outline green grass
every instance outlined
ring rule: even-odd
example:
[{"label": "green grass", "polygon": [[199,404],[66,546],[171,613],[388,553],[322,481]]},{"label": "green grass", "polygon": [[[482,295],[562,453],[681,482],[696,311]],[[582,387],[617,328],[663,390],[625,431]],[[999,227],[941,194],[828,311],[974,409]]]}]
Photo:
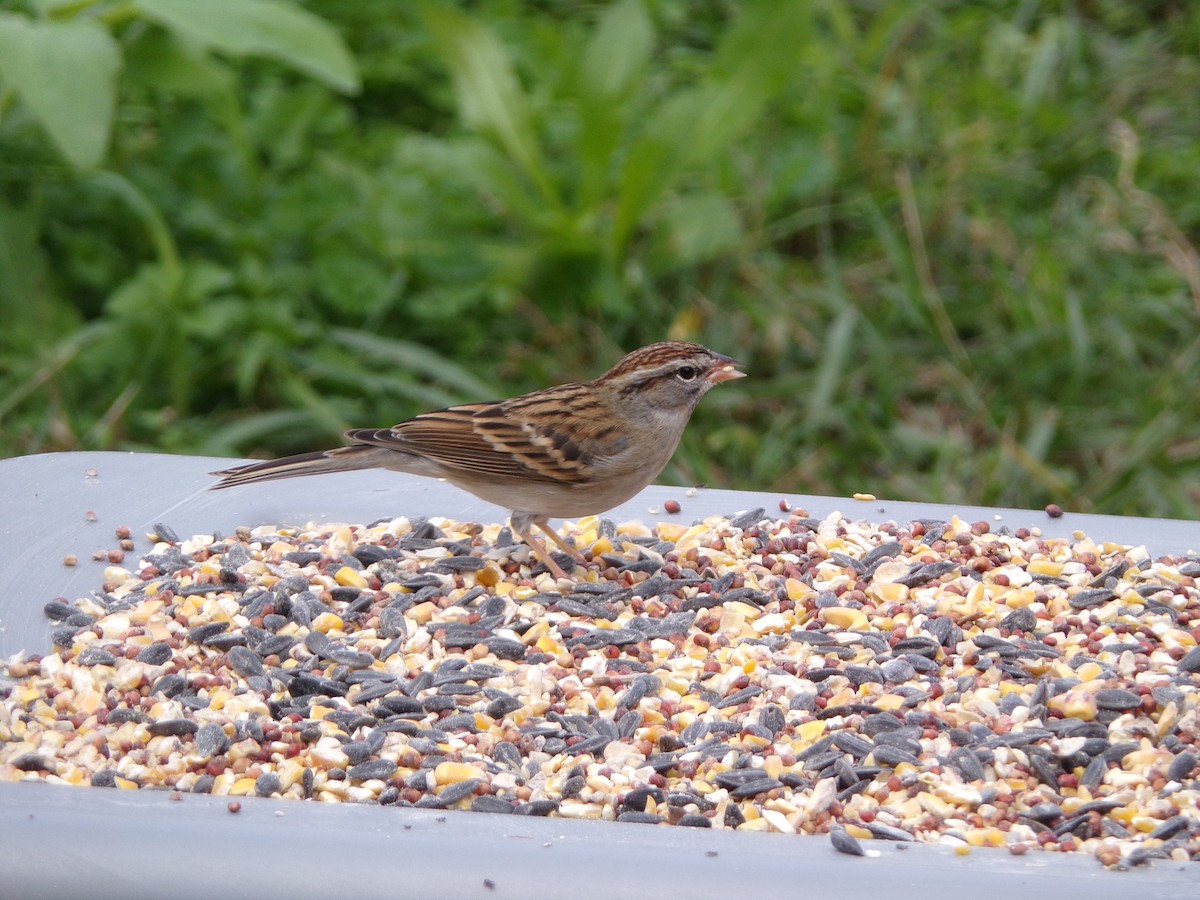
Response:
[{"label": "green grass", "polygon": [[[404,4],[308,2],[342,36],[357,62],[360,91],[281,54],[181,57],[170,33],[145,20],[102,19],[124,54],[110,149],[96,170],[71,167],[0,76],[0,455],[98,447],[260,456],[330,445],[345,426],[389,423],[435,405],[496,396],[599,373],[626,350],[667,336],[699,340],[745,360],[752,377],[714,391],[704,402],[664,480],[747,489],[1012,505],[1196,518],[1200,510],[1200,75],[1200,6],[1185,3],[875,2],[696,2]],[[80,15],[105,15],[105,4],[84,4]]]}]

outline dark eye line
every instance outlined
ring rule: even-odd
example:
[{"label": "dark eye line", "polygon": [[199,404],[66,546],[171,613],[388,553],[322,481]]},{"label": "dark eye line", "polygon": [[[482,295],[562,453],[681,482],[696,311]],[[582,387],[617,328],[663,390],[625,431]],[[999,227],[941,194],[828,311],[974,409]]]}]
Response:
[{"label": "dark eye line", "polygon": [[619,389],[622,395],[639,394],[651,383],[660,383],[677,378],[689,384],[693,382],[702,374],[703,370],[700,366],[690,365],[684,365],[674,370],[661,371],[624,385]]}]

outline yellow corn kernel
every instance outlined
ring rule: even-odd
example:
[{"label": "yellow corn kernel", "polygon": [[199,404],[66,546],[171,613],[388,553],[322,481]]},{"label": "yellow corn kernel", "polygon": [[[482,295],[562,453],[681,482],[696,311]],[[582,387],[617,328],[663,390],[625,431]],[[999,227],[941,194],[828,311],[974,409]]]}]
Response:
[{"label": "yellow corn kernel", "polygon": [[347,587],[356,587],[361,589],[365,589],[370,585],[362,573],[348,566],[343,566],[334,574],[334,579],[339,585]]},{"label": "yellow corn kernel", "polygon": [[918,795],[918,801],[922,809],[934,816],[940,819],[945,819],[955,814],[956,808],[939,797],[930,793],[922,793]]},{"label": "yellow corn kernel", "polygon": [[1029,562],[1026,571],[1030,574],[1038,574],[1052,576],[1059,576],[1064,568],[1062,563],[1047,559],[1037,559]]},{"label": "yellow corn kernel", "polygon": [[21,690],[18,696],[18,702],[25,707],[31,704],[41,696],[41,692],[39,688],[35,687],[28,687]]},{"label": "yellow corn kernel", "polygon": [[1129,826],[1137,815],[1134,807],[1130,806],[1126,806],[1111,811],[1107,815]]},{"label": "yellow corn kernel", "polygon": [[286,759],[277,766],[276,773],[280,779],[281,787],[281,792],[285,792],[289,788],[302,781],[304,771],[305,767],[294,759]]},{"label": "yellow corn kernel", "polygon": [[871,590],[881,601],[888,602],[902,602],[907,598],[909,590],[905,585],[894,582],[885,582],[883,583],[876,583],[871,586]]},{"label": "yellow corn kernel", "polygon": [[344,627],[344,622],[340,617],[332,613],[322,613],[313,620],[310,627],[314,630],[324,633],[328,633],[332,631],[341,631]]},{"label": "yellow corn kernel", "polygon": [[643,712],[644,726],[663,725],[666,723],[666,719],[658,709],[654,708],[640,710]]},{"label": "yellow corn kernel", "polygon": [[[149,619],[163,608],[163,600],[148,600],[141,603],[129,612],[129,620],[132,624],[145,625]],[[153,583],[147,586],[147,594],[156,593],[161,586],[159,583]]]},{"label": "yellow corn kernel", "polygon": [[1006,845],[1006,835],[998,829],[990,828],[971,829],[967,831],[964,836],[968,844],[973,847],[1002,847]]},{"label": "yellow corn kernel", "polygon": [[481,773],[479,769],[467,763],[448,761],[444,761],[436,766],[434,770],[434,780],[437,785],[453,784],[480,777]]},{"label": "yellow corn kernel", "polygon": [[503,578],[503,574],[498,567],[493,563],[489,562],[485,567],[475,572],[475,583],[484,587],[493,587],[499,583]]},{"label": "yellow corn kernel", "polygon": [[426,625],[438,611],[438,607],[430,601],[426,601],[411,608],[406,614],[406,616],[412,618],[418,625]]},{"label": "yellow corn kernel", "polygon": [[295,549],[292,545],[282,541],[276,541],[264,550],[264,554],[269,561],[278,563],[281,560],[284,554],[291,552]]},{"label": "yellow corn kernel", "polygon": [[256,779],[248,777],[239,777],[231,786],[228,793],[233,796],[248,796],[255,793]]},{"label": "yellow corn kernel", "polygon": [[677,543],[682,536],[687,532],[688,526],[678,523],[672,523],[665,522],[657,524],[657,533],[659,538],[666,541]]},{"label": "yellow corn kernel", "polygon": [[1162,820],[1149,816],[1135,815],[1131,817],[1130,823],[1131,827],[1137,831],[1144,833],[1148,833],[1152,831],[1162,824]]},{"label": "yellow corn kernel", "polygon": [[855,701],[857,697],[857,691],[853,688],[847,687],[835,693],[828,699],[828,707],[838,707]]},{"label": "yellow corn kernel", "polygon": [[709,535],[710,531],[709,526],[702,524],[689,527],[675,542],[677,551],[682,553],[689,549],[700,546],[704,539]]},{"label": "yellow corn kernel", "polygon": [[788,598],[794,601],[804,600],[811,592],[810,588],[802,582],[795,578],[788,578],[785,582],[785,587]]},{"label": "yellow corn kernel", "polygon": [[602,536],[591,543],[591,549],[593,557],[598,557],[605,554],[609,554],[613,552],[613,546],[611,541],[607,536]]},{"label": "yellow corn kernel", "polygon": [[1036,592],[1028,587],[1019,587],[1010,589],[999,595],[999,600],[1008,608],[1014,610],[1026,607],[1033,602],[1036,596]]},{"label": "yellow corn kernel", "polygon": [[1051,698],[1048,705],[1061,713],[1064,717],[1090,721],[1094,719],[1098,709],[1095,697],[1092,693],[1080,690],[1069,690],[1063,696]]},{"label": "yellow corn kernel", "polygon": [[764,749],[772,744],[771,740],[760,735],[748,734],[742,740],[744,746],[752,752]]},{"label": "yellow corn kernel", "polygon": [[820,617],[827,623],[846,630],[867,630],[869,626],[868,618],[861,610],[844,607],[830,607],[820,612]]},{"label": "yellow corn kernel", "polygon": [[796,727],[795,731],[797,739],[806,746],[809,745],[819,738],[826,731],[826,722],[821,720],[813,720],[803,723]]},{"label": "yellow corn kernel", "polygon": [[710,707],[709,702],[698,696],[694,695],[686,695],[681,700],[679,705],[681,709],[688,709],[697,715],[704,714]]}]

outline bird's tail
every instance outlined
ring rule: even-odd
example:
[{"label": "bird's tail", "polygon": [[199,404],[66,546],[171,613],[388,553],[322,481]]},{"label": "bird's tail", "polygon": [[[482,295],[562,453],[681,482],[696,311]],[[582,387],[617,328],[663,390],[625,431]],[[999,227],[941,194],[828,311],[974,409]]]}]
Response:
[{"label": "bird's tail", "polygon": [[388,451],[374,447],[355,445],[332,450],[300,454],[241,466],[210,473],[222,478],[209,489],[220,489],[260,482],[295,477],[372,468],[384,465]]}]

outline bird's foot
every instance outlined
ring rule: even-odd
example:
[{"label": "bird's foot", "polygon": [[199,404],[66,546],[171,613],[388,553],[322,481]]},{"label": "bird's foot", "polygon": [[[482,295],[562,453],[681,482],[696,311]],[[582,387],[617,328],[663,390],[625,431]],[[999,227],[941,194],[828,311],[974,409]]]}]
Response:
[{"label": "bird's foot", "polygon": [[[565,579],[569,577],[553,558],[544,542],[529,532],[520,530],[514,527],[514,534],[527,544],[536,558],[546,566],[552,576],[557,579]],[[573,551],[570,555],[574,558]]]}]

